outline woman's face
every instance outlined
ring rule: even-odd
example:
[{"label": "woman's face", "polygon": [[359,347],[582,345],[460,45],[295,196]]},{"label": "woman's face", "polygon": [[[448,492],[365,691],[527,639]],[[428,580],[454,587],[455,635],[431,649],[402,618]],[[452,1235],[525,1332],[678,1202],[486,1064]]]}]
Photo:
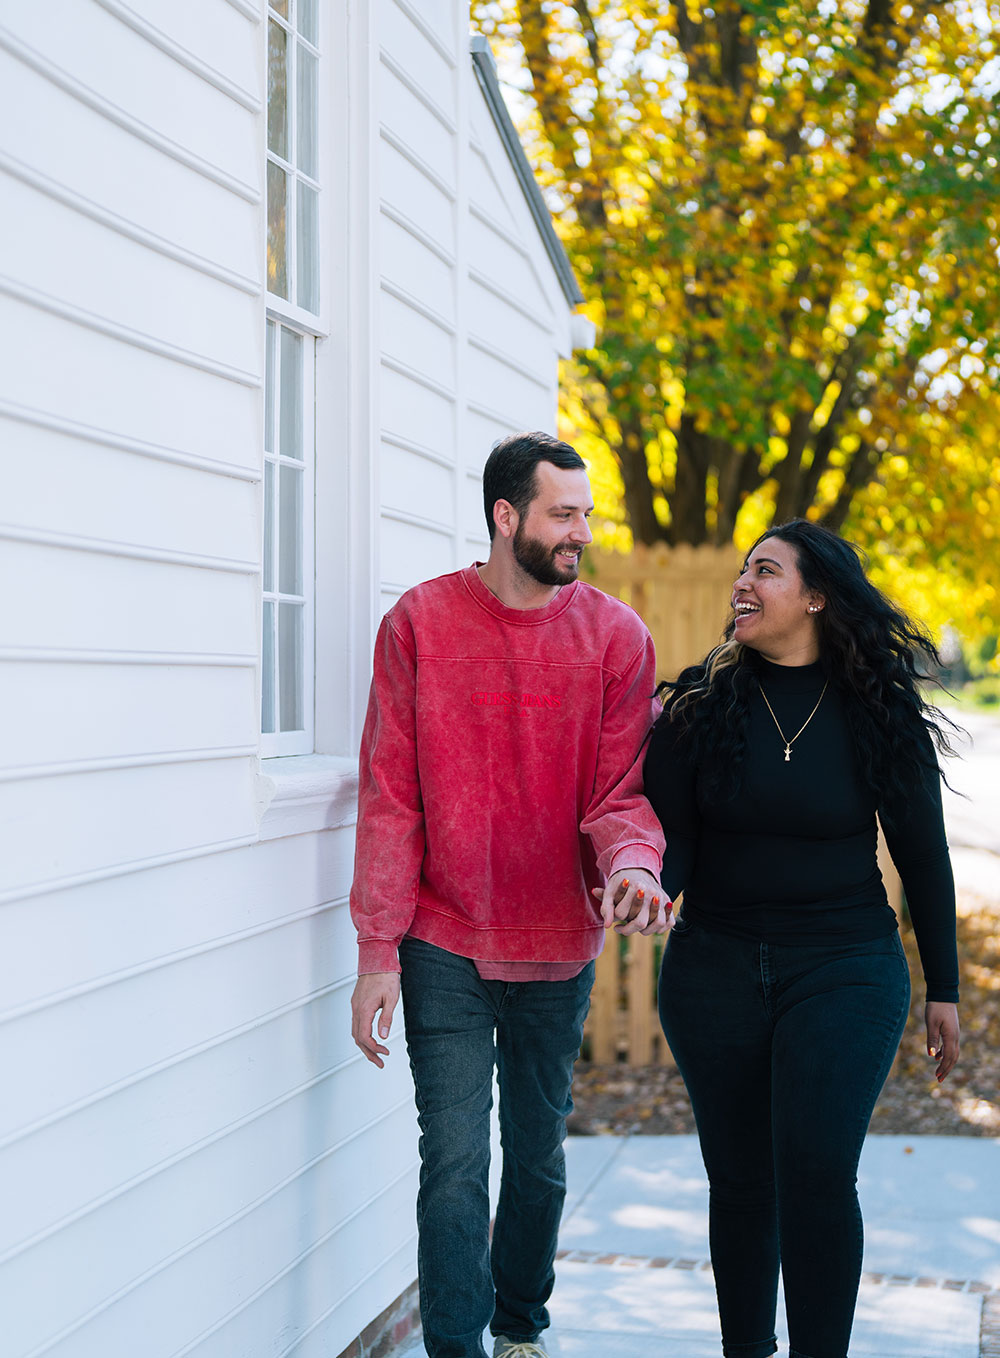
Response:
[{"label": "woman's face", "polygon": [[733,587],[732,604],[735,615],[735,639],[778,663],[808,664],[819,657],[817,620],[825,603],[824,597],[805,588],[799,568],[796,550],[792,545],[776,537],[766,538],[754,548]]}]

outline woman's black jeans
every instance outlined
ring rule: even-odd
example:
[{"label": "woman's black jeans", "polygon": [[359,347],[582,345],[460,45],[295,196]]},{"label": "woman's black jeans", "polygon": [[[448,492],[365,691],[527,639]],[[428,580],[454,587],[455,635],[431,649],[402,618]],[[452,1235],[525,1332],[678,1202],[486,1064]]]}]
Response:
[{"label": "woman's black jeans", "polygon": [[863,943],[799,946],[759,943],[727,935],[681,918],[669,935],[660,976],[659,1007],[664,1032],[690,1094],[710,1187],[710,1244],[726,1358],[765,1358],[776,1351],[775,1320],[779,1263],[782,1275],[792,1358],[846,1358],[861,1271],[863,1230],[856,1190],[856,1171],[869,1119],[896,1052],[908,1012],[910,979],[898,934]]}]

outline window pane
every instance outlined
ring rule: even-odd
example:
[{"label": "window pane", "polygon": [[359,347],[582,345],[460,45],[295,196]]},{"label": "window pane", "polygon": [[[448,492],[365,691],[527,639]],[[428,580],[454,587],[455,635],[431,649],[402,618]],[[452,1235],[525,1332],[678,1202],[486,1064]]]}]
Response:
[{"label": "window pane", "polygon": [[303,730],[302,673],[302,639],[303,605],[282,603],[279,606],[279,681],[280,703],[280,731]]},{"label": "window pane", "polygon": [[271,733],[275,731],[274,648],[274,604],[266,600],[263,605],[262,684],[262,732]]},{"label": "window pane", "polygon": [[275,370],[277,356],[276,343],[276,325],[271,321],[267,321],[266,328],[265,368],[265,419],[264,446],[266,452],[274,452],[274,402]]},{"label": "window pane", "polygon": [[270,0],[270,8],[285,18],[289,18],[289,0]]},{"label": "window pane", "polygon": [[298,77],[296,94],[297,124],[296,162],[299,169],[313,178],[318,177],[317,144],[318,110],[318,63],[316,57],[301,45],[297,44]]},{"label": "window pane", "polygon": [[314,46],[318,46],[318,7],[317,0],[298,0],[297,11],[297,28]]},{"label": "window pane", "polygon": [[279,592],[283,594],[302,594],[302,490],[303,472],[300,468],[284,465],[280,467],[279,528]]},{"label": "window pane", "polygon": [[318,194],[299,179],[297,183],[297,217],[296,226],[297,248],[297,304],[305,309],[315,313],[319,310],[318,243]]},{"label": "window pane", "polygon": [[291,331],[282,327],[281,333],[279,413],[279,425],[280,429],[279,450],[282,456],[301,460],[303,455],[302,448],[302,338]]},{"label": "window pane", "polygon": [[287,43],[288,36],[285,30],[272,20],[268,27],[268,125],[267,142],[269,150],[287,160],[289,155]]},{"label": "window pane", "polygon": [[269,160],[267,167],[267,202],[268,217],[267,240],[267,282],[268,290],[286,299],[288,295],[286,180],[286,173]]},{"label": "window pane", "polygon": [[265,592],[274,592],[274,530],[275,508],[275,468],[273,462],[265,461],[263,559],[263,588]]}]

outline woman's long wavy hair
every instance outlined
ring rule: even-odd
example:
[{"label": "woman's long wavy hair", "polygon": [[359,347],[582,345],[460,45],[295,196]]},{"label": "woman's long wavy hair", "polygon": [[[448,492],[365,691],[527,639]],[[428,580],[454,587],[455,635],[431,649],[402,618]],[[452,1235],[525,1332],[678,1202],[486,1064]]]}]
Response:
[{"label": "woman's long wavy hair", "polygon": [[[842,693],[856,741],[861,771],[878,799],[904,797],[922,783],[929,766],[940,770],[928,732],[941,754],[954,754],[948,732],[956,729],[952,722],[923,698],[920,686],[921,668],[937,668],[942,661],[929,633],[899,610],[866,578],[859,548],[808,520],[796,519],[765,531],[750,550],[772,537],[792,546],[805,589],[825,596],[825,608],[816,616],[822,661],[831,685]],[[676,681],[659,685],[665,708],[659,720],[677,724],[680,730],[679,748],[696,761],[710,795],[733,796],[739,788],[751,696],[755,689],[756,653],[734,639],[735,617],[729,619],[722,642],[699,664],[685,669]]]}]

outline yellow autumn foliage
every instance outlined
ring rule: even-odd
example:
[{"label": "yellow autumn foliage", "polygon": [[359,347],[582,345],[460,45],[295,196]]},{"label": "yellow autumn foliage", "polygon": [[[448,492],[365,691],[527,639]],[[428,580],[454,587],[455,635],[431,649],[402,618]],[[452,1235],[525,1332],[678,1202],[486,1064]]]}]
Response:
[{"label": "yellow autumn foliage", "polygon": [[782,4],[727,0],[473,0],[473,20],[491,39],[522,135],[599,330],[596,345],[564,365],[562,432],[579,446],[593,468],[600,538],[626,551],[632,540],[744,545],[769,523],[804,514],[850,536],[867,548],[878,583],[937,628],[950,621],[970,641],[1000,632],[998,517],[1000,502],[1000,195],[999,172],[1000,0],[789,0]]}]

